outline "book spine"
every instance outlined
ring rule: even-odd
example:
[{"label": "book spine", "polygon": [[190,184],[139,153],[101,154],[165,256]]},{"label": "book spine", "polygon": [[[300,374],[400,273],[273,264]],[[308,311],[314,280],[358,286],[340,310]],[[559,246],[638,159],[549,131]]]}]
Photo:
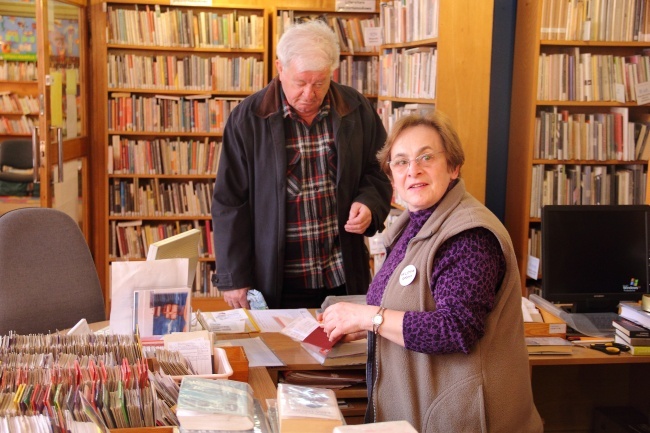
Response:
[{"label": "book spine", "polygon": [[639,356],[646,356],[650,355],[650,346],[630,346],[630,352],[632,355]]}]

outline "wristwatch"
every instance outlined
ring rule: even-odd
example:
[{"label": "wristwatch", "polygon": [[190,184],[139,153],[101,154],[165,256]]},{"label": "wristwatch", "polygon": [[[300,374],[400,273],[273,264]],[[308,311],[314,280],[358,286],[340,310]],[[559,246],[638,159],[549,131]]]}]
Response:
[{"label": "wristwatch", "polygon": [[373,329],[373,334],[377,334],[381,325],[382,325],[384,321],[384,317],[383,315],[386,308],[382,307],[380,307],[380,308],[376,314],[372,317]]}]

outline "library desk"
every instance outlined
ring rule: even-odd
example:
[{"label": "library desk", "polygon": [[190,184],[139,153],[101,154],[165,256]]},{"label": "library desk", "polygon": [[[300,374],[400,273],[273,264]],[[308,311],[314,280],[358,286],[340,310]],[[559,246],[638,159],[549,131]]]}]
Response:
[{"label": "library desk", "polygon": [[591,432],[594,408],[604,406],[632,406],[646,413],[650,413],[650,400],[647,393],[650,388],[650,356],[634,356],[624,353],[617,355],[608,355],[587,347],[575,346],[572,355],[536,355],[529,358],[532,385],[535,404],[544,421],[545,432]]},{"label": "library desk", "polygon": [[[530,355],[529,362],[534,400],[537,408],[544,421],[545,432],[591,432],[594,408],[602,406],[632,406],[650,415],[650,400],[647,393],[650,388],[650,356],[634,356],[624,353],[617,355],[608,355],[589,348],[575,345],[572,355]],[[365,364],[332,367],[323,367],[295,341],[280,333],[257,333],[253,334],[219,335],[218,339],[242,338],[259,336],[286,365],[278,367],[250,367],[249,372],[249,382],[263,409],[267,410],[266,400],[276,398],[276,386],[282,371],[293,370],[311,371],[316,370],[356,370],[365,369]],[[349,424],[362,422],[367,400],[365,384],[334,391],[338,398],[346,400],[348,406],[341,409]],[[155,433],[169,433],[156,428]],[[134,433],[133,428],[127,433]]]},{"label": "library desk", "polygon": [[[605,406],[633,406],[650,414],[650,401],[647,397],[647,391],[650,387],[650,356],[633,356],[628,354],[610,355],[585,347],[575,345],[572,355],[545,355],[529,356],[529,362],[534,399],[538,410],[545,422],[545,432],[591,432],[594,407]],[[270,377],[277,384],[281,371],[294,370],[318,370],[365,369],[365,364],[334,367],[323,367],[295,342],[285,335],[274,333],[262,333],[258,334],[286,365],[279,367],[267,367]],[[341,409],[349,424],[362,421],[366,403],[366,385],[356,385],[349,388],[335,391],[337,398],[346,400],[348,407]]]}]

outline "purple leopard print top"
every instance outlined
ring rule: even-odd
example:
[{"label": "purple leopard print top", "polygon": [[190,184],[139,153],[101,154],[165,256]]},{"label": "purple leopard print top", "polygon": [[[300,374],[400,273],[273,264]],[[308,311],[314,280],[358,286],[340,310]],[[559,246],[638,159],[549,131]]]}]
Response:
[{"label": "purple leopard print top", "polygon": [[[406,348],[417,352],[436,354],[459,352],[468,353],[476,342],[483,334],[487,314],[492,310],[497,289],[505,273],[505,259],[496,236],[485,228],[475,228],[459,233],[441,245],[434,259],[431,281],[431,291],[437,306],[436,311],[406,311],[403,322],[403,335]],[[370,285],[367,295],[367,304],[379,306],[388,280],[405,255],[408,241],[414,237],[432,214],[437,205],[431,208],[410,213],[410,221]]]}]

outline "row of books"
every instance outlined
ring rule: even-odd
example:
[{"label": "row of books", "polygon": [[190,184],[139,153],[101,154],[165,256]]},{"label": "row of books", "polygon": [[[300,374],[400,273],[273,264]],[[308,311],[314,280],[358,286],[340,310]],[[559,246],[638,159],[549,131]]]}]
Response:
[{"label": "row of books", "polygon": [[200,95],[188,97],[161,95],[147,96],[128,93],[112,93],[108,101],[108,127],[110,131],[133,131],[186,133],[193,132],[221,133],[232,110],[241,100],[211,98],[207,95]]},{"label": "row of books", "polygon": [[346,56],[340,60],[340,66],[333,74],[333,80],[340,83],[354,88],[361,93],[367,95],[377,95],[378,90],[379,62],[377,57],[373,57],[357,59],[351,56]]},{"label": "row of books", "polygon": [[439,0],[415,0],[406,2],[399,0],[380,2],[380,20],[382,28],[384,44],[411,42],[434,38],[438,38],[439,8]]},{"label": "row of books", "polygon": [[213,55],[201,56],[193,54],[185,55],[145,55],[122,53],[108,53],[108,89],[123,88],[130,89],[191,90],[234,92],[252,92],[262,89],[264,85],[264,62],[254,56],[227,56]]},{"label": "row of books", "polygon": [[339,40],[340,52],[345,53],[357,54],[360,53],[373,53],[378,52],[378,45],[371,45],[366,43],[366,28],[379,28],[379,17],[362,18],[354,17],[330,16],[326,13],[314,14],[305,14],[291,10],[279,10],[276,19],[276,43],[287,28],[295,23],[316,20],[320,20],[328,24],[337,35]]},{"label": "row of books", "polygon": [[532,176],[530,210],[530,218],[540,218],[542,205],[571,205],[641,204],[645,203],[645,187],[647,175],[643,170],[643,165],[608,166],[574,165],[537,165],[532,166]]},{"label": "row of books", "polygon": [[35,120],[24,115],[19,118],[9,118],[4,116],[0,116],[0,134],[15,134],[26,135],[31,133],[35,125]]},{"label": "row of books", "polygon": [[216,175],[221,147],[221,142],[207,139],[185,141],[178,138],[174,139],[166,138],[151,140],[135,140],[124,138],[119,135],[112,135],[111,143],[108,147],[108,161],[107,166],[108,174],[171,175]]},{"label": "row of books", "polygon": [[[532,256],[538,258],[539,260],[537,279],[538,280],[542,278],[542,233],[540,229],[534,227],[529,230],[528,245],[528,256]],[[534,293],[541,297],[541,288],[537,292],[536,287]]]},{"label": "row of books", "polygon": [[159,5],[145,5],[142,11],[136,4],[134,9],[108,7],[108,42],[114,44],[179,47],[188,47],[248,49],[262,49],[264,45],[264,16],[246,13],[237,10],[227,13],[220,13],[209,11],[196,11],[189,9],[166,8]]},{"label": "row of books", "polygon": [[396,48],[384,49],[380,57],[379,95],[384,96],[406,98],[416,98],[435,99],[436,95],[437,51],[435,47],[418,47],[420,48],[401,49]]},{"label": "row of books", "polygon": [[614,342],[629,345],[631,355],[650,355],[650,312],[643,309],[641,305],[637,303],[621,303],[619,306],[619,318],[615,319],[612,324],[615,329]]},{"label": "row of books", "polygon": [[650,41],[650,6],[647,0],[544,0],[542,4],[541,32],[540,36],[542,40],[574,40],[597,41]]},{"label": "row of books", "polygon": [[27,115],[32,114],[38,114],[39,108],[37,99],[31,95],[21,96],[11,92],[3,92],[0,96],[0,112],[9,113],[21,113]]},{"label": "row of books", "polygon": [[122,179],[114,178],[109,185],[109,210],[111,216],[126,216],[143,217],[172,216],[183,217],[210,216],[211,201],[214,184],[212,180],[199,182],[189,181],[183,182],[155,179]]},{"label": "row of books", "polygon": [[214,261],[207,262],[203,261],[200,261],[197,266],[197,270],[195,276],[195,282],[192,288],[192,297],[220,297],[221,293],[216,286],[212,285],[212,277],[215,272],[215,265]]},{"label": "row of books", "polygon": [[2,55],[0,55],[0,80],[5,81],[37,81],[37,66],[36,62],[17,61],[1,60]]},{"label": "row of books", "polygon": [[147,257],[147,253],[151,244],[194,228],[200,230],[199,255],[206,258],[214,257],[214,251],[211,224],[210,220],[201,221],[197,220],[189,221],[176,221],[168,223],[148,223],[144,224],[142,220],[118,221],[112,220],[110,228],[110,238],[111,244],[109,249],[111,258],[116,259],[142,259]]},{"label": "row of books", "polygon": [[573,47],[566,53],[549,54],[545,53],[540,53],[537,95],[538,100],[549,101],[617,101],[622,103],[637,101],[637,86],[650,80],[650,57],[645,49],[642,54],[628,56],[617,56],[610,54],[594,54],[586,52],[581,53],[579,47]]},{"label": "row of books", "polygon": [[[609,160],[626,161],[648,160],[650,156],[650,146],[645,143],[650,140],[647,134],[647,127],[648,121],[643,120],[635,121],[630,121],[628,107],[611,107],[608,112],[592,113],[571,112],[567,109],[558,110],[555,106],[550,109],[540,111],[535,123],[535,139],[533,149],[533,159],[605,161]],[[644,120],[646,116],[640,115]]]},{"label": "row of books", "polygon": [[435,104],[415,103],[408,103],[404,104],[398,103],[388,100],[378,101],[377,111],[386,130],[390,130],[395,122],[401,117],[412,114],[422,114],[435,109]]}]

